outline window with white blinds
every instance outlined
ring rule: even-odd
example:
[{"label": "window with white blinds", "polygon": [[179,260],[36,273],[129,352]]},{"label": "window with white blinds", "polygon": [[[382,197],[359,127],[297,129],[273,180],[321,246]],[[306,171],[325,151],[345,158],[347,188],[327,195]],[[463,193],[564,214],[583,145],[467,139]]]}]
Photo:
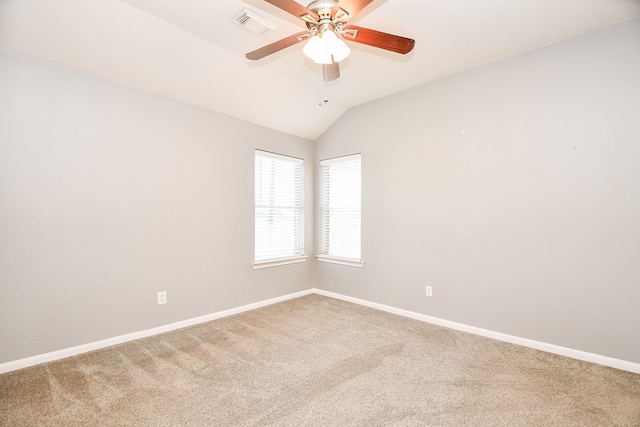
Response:
[{"label": "window with white blinds", "polygon": [[320,161],[320,197],[321,213],[320,236],[320,253],[317,260],[343,263],[350,265],[362,266],[361,257],[361,154]]},{"label": "window with white blinds", "polygon": [[304,194],[304,160],[258,150],[255,150],[255,250],[254,267],[278,265],[291,262],[304,261]]}]

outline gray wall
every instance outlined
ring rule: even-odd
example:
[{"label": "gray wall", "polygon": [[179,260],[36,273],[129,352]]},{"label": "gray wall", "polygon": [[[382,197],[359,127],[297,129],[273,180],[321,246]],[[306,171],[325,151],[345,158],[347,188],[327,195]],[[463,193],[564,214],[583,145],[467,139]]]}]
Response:
[{"label": "gray wall", "polygon": [[[640,363],[640,309],[640,120],[640,20],[634,20],[491,64],[350,110],[314,144],[213,112],[58,67],[0,53],[0,363],[159,326],[314,287],[319,288],[483,328]],[[313,254],[313,169],[318,159],[363,152],[363,269],[312,262],[253,271],[253,148],[260,148],[304,158],[307,165],[307,253]],[[156,306],[156,292],[167,289],[169,304]],[[424,285],[434,286],[434,297],[424,297]]]},{"label": "gray wall", "polygon": [[[307,163],[307,252],[313,252],[313,143],[186,104],[65,69],[0,53],[0,363],[159,326],[313,287],[313,262],[253,271],[253,159],[255,147],[304,158]],[[156,292],[168,290],[168,305],[156,306]]]},{"label": "gray wall", "polygon": [[[317,262],[315,280],[318,288],[503,333],[640,363],[640,19],[636,19],[487,65],[351,109],[316,142],[317,160],[361,151],[363,166],[363,257],[366,263],[362,269]],[[425,285],[433,286],[434,297],[425,298]]]}]

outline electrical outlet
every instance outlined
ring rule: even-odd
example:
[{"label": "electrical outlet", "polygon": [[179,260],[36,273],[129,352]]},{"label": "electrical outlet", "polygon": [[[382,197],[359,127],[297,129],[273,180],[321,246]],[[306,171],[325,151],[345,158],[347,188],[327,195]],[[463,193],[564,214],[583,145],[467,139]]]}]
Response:
[{"label": "electrical outlet", "polygon": [[430,286],[426,286],[426,296],[428,297],[432,297],[433,295],[432,291],[432,287]]},{"label": "electrical outlet", "polygon": [[165,291],[161,291],[163,292],[158,292],[157,297],[157,304],[159,305],[166,304],[167,302],[167,292]]}]

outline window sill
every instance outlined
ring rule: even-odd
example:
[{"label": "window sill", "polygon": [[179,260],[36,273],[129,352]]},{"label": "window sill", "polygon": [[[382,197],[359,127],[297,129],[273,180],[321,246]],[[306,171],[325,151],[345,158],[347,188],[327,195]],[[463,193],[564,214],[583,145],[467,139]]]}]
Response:
[{"label": "window sill", "polygon": [[346,258],[342,258],[325,255],[316,255],[316,259],[321,262],[333,263],[343,265],[357,267],[362,268],[365,263],[361,260]]},{"label": "window sill", "polygon": [[272,260],[259,261],[253,263],[253,269],[259,269],[266,268],[283,265],[298,263],[307,261],[308,256],[302,256],[300,257],[284,258]]}]

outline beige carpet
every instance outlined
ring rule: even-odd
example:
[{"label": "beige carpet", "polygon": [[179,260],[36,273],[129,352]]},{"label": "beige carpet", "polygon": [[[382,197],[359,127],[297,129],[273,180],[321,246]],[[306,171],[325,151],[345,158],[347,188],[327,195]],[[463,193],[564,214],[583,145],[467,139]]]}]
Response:
[{"label": "beige carpet", "polygon": [[640,375],[566,358],[439,327],[322,296],[312,295],[223,319],[0,376],[0,426],[517,426],[640,426]]}]

